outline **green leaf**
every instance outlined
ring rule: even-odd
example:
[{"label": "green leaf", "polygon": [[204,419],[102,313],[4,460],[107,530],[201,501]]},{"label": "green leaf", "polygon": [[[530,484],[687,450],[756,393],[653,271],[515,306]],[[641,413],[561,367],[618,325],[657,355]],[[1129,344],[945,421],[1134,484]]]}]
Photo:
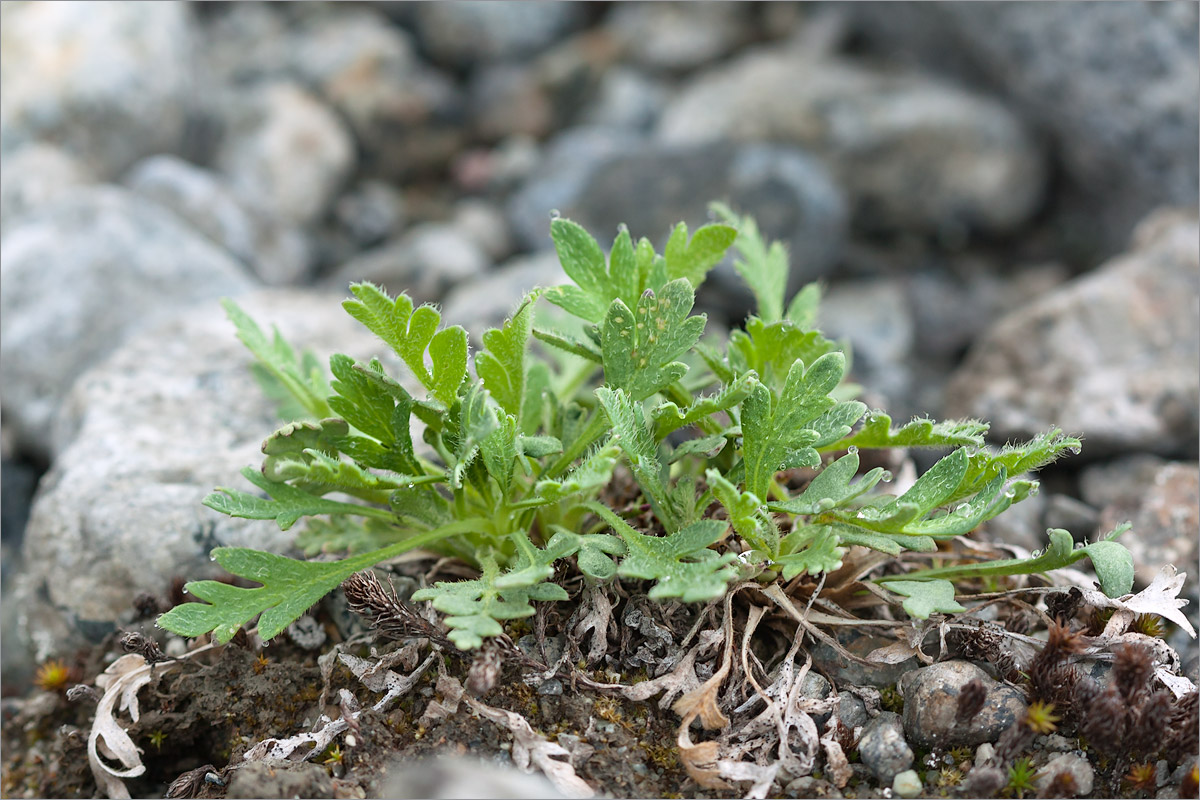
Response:
[{"label": "green leaf", "polygon": [[782,570],[782,576],[785,581],[789,581],[801,574],[819,574],[823,572],[831,572],[841,568],[844,551],[839,545],[839,539],[831,526],[826,525],[797,526],[785,539],[783,548],[788,554],[775,559],[773,563]]},{"label": "green leaf", "polygon": [[617,569],[620,576],[658,581],[647,595],[653,599],[676,597],[685,602],[694,602],[714,599],[723,595],[729,582],[737,576],[733,553],[719,554],[707,548],[725,534],[729,525],[717,520],[700,520],[666,537],[647,536],[635,530],[608,508],[596,502],[588,502],[583,505],[598,515],[624,540],[629,552]]},{"label": "green leaf", "polygon": [[609,483],[621,451],[615,444],[602,448],[598,448],[563,478],[557,480],[547,479],[537,482],[534,493],[540,504],[548,504],[576,494],[592,494]]},{"label": "green leaf", "polygon": [[599,350],[589,342],[585,342],[564,332],[547,330],[535,328],[533,332],[534,337],[546,344],[573,355],[581,357],[599,364],[604,361]]},{"label": "green leaf", "polygon": [[431,601],[435,609],[447,614],[446,625],[451,628],[450,639],[462,650],[474,649],[482,645],[483,639],[500,635],[503,631],[500,621],[528,617],[535,613],[530,600],[567,600],[569,595],[557,584],[541,584],[504,587],[497,585],[502,576],[493,556],[484,556],[481,560],[483,574],[479,579],[453,582],[439,582],[435,586],[419,590],[412,595],[414,601]]},{"label": "green leaf", "polygon": [[660,519],[668,531],[676,531],[682,522],[682,509],[672,500],[663,477],[661,464],[657,454],[658,447],[645,423],[642,407],[620,389],[613,390],[606,387],[598,387],[595,391],[612,426],[612,441],[618,445],[628,458],[635,478]]},{"label": "green leaf", "polygon": [[703,331],[706,320],[704,315],[688,316],[694,301],[694,292],[686,280],[680,279],[667,283],[658,295],[649,289],[641,295],[633,312],[620,298],[613,301],[605,317],[600,333],[606,384],[612,387],[623,389],[635,400],[640,401],[665,388],[686,373],[687,365],[675,360],[696,343]]},{"label": "green leaf", "polygon": [[819,306],[823,292],[821,285],[815,281],[806,285],[794,296],[784,316],[802,329],[810,329],[816,326]]},{"label": "green leaf", "polygon": [[[917,571],[903,576],[907,581],[921,581],[1024,574],[1039,574],[1067,566],[1085,557],[1098,553],[1100,559],[1097,574],[1103,571],[1102,588],[1108,596],[1120,596],[1127,593],[1132,586],[1132,560],[1123,546],[1111,539],[1129,528],[1125,524],[1101,541],[1076,550],[1070,532],[1060,529],[1048,529],[1049,543],[1045,550],[1027,559],[1004,559],[972,564],[953,565]],[[1093,559],[1093,567],[1098,563]]]},{"label": "green leaf", "polygon": [[957,492],[948,499],[953,501],[974,493],[1003,470],[1010,476],[1018,476],[1026,472],[1037,470],[1055,461],[1066,453],[1078,454],[1081,444],[1079,439],[1067,436],[1057,429],[1052,429],[1023,444],[1007,445],[996,452],[982,450],[972,453],[965,477]]},{"label": "green leaf", "polygon": [[623,555],[628,551],[623,541],[617,537],[605,534],[596,534],[580,535],[559,526],[554,526],[556,531],[548,543],[546,550],[563,553],[560,557],[576,555],[578,566],[585,575],[596,580],[606,581],[616,576],[618,567],[609,555]]},{"label": "green leaf", "polygon": [[[452,405],[467,370],[467,333],[460,325],[437,330],[441,318],[439,312],[431,306],[424,305],[414,310],[412,301],[405,293],[391,300],[383,290],[370,283],[354,283],[349,287],[357,299],[344,301],[343,306],[353,317],[378,336],[396,352],[426,389],[445,406]],[[425,357],[427,349],[433,368],[426,368]]]},{"label": "green leaf", "polygon": [[479,451],[480,444],[501,426],[494,408],[488,402],[488,395],[480,382],[470,383],[458,402],[451,407],[445,439],[453,449],[454,462],[451,466],[451,487],[461,488],[465,472]]},{"label": "green leaf", "polygon": [[273,337],[270,341],[250,316],[231,300],[226,298],[220,302],[230,320],[234,325],[239,339],[259,361],[254,372],[267,395],[278,403],[285,415],[292,418],[306,416],[316,418],[327,417],[332,414],[325,400],[330,392],[323,375],[313,356],[306,352],[299,361],[291,347],[282,337],[278,329],[273,327]]},{"label": "green leaf", "polygon": [[357,437],[330,440],[337,448],[366,466],[410,474],[420,474],[422,469],[414,453],[410,430],[410,422],[413,400],[404,388],[385,375],[381,363],[375,358],[365,365],[356,363],[348,357],[340,354],[331,357],[330,366],[336,379],[331,386],[338,393],[329,399],[330,408],[358,430],[375,440],[374,442]]},{"label": "green leaf", "polygon": [[354,463],[341,460],[314,449],[303,451],[303,459],[293,460],[280,459],[274,463],[274,478],[278,480],[303,482],[306,490],[312,492],[312,487],[317,487],[320,494],[336,490],[350,493],[394,490],[415,480],[417,476],[382,477],[365,470]]},{"label": "green leaf", "polygon": [[893,580],[886,584],[888,589],[907,598],[903,603],[904,610],[912,617],[926,620],[931,613],[955,613],[967,610],[955,601],[955,589],[952,583],[946,580],[917,581],[905,580]]},{"label": "green leaf", "polygon": [[221,547],[212,550],[213,559],[230,574],[263,584],[254,588],[239,587],[211,580],[189,582],[184,587],[186,592],[205,602],[180,604],[158,618],[157,625],[182,636],[195,637],[211,632],[216,642],[227,643],[241,627],[261,613],[257,630],[264,641],[272,639],[351,575],[409,550],[431,545],[458,531],[452,527],[422,533],[390,546],[338,561],[326,562],[305,562],[247,548]]},{"label": "green leaf", "polygon": [[[770,484],[776,472],[786,466],[793,451],[804,451],[816,438],[816,433],[806,429],[808,424],[828,411],[835,403],[828,395],[841,379],[845,363],[844,357],[839,353],[831,353],[817,359],[807,371],[801,362],[796,362],[790,370],[779,400],[775,402],[765,386],[757,383],[743,404],[742,417],[743,451],[746,473],[746,489],[761,498],[767,497]],[[816,466],[820,457],[809,447],[810,454],[789,460]]]},{"label": "green leaf", "polygon": [[879,411],[873,411],[867,416],[861,429],[852,436],[832,444],[823,445],[822,450],[838,450],[853,447],[865,449],[911,447],[982,446],[989,426],[985,423],[973,420],[935,422],[925,418],[916,418],[898,429],[892,429],[892,417]]},{"label": "green leaf", "polygon": [[521,305],[509,320],[499,329],[488,330],[483,336],[484,350],[477,354],[475,361],[476,372],[493,398],[505,412],[518,420],[522,420],[522,406],[525,394],[525,357],[533,320],[533,307],[537,294],[526,295]]},{"label": "green leaf", "polygon": [[723,386],[720,391],[712,395],[699,397],[685,409],[680,409],[674,402],[665,401],[651,410],[650,417],[655,426],[655,439],[661,441],[670,433],[682,427],[694,424],[715,413],[726,411],[740,404],[748,395],[756,376],[752,371],[739,376]]},{"label": "green leaf", "polygon": [[741,257],[734,262],[735,268],[755,295],[759,317],[768,322],[774,322],[782,319],[789,267],[787,250],[781,242],[772,242],[769,247],[760,232],[754,220],[748,216],[740,217],[727,207],[715,202],[710,207],[718,216],[739,230],[734,247]]},{"label": "green leaf", "polygon": [[737,236],[737,229],[727,225],[709,224],[698,229],[689,242],[686,223],[680,222],[675,228],[666,245],[664,252],[667,275],[669,279],[686,278],[694,289],[699,288],[709,271],[719,263]]},{"label": "green leaf", "polygon": [[690,439],[683,442],[673,450],[667,463],[674,463],[690,455],[696,455],[705,460],[713,458],[724,449],[729,440],[721,433],[708,436]]},{"label": "green leaf", "polygon": [[790,320],[785,320],[768,323],[758,317],[752,317],[746,320],[745,331],[735,330],[730,333],[728,353],[729,364],[735,373],[739,375],[751,370],[755,371],[776,396],[780,391],[793,364],[798,361],[808,366],[824,355],[842,350],[838,344],[824,337],[819,331],[802,329]]},{"label": "green leaf", "polygon": [[767,524],[760,512],[763,503],[752,493],[739,491],[736,486],[722,476],[718,470],[708,469],[705,474],[709,485],[717,499],[727,511],[730,523],[738,534],[755,549],[762,551],[769,557],[773,559],[778,556],[779,543],[773,527]]},{"label": "green leaf", "polygon": [[859,457],[857,452],[851,452],[827,466],[814,478],[800,495],[787,501],[768,503],[768,508],[775,511],[799,515],[815,515],[846,506],[871,489],[887,474],[884,469],[876,467],[868,472],[857,482],[852,485],[851,481],[859,470]]},{"label": "green leaf", "polygon": [[485,467],[488,473],[497,483],[506,498],[511,493],[514,466],[517,456],[517,443],[516,418],[507,414],[499,423],[498,427],[480,441],[480,450]]},{"label": "green leaf", "polygon": [[252,519],[275,519],[281,530],[288,530],[300,517],[327,514],[347,514],[376,517],[387,520],[391,519],[390,512],[381,508],[328,500],[283,483],[271,482],[255,469],[247,467],[242,470],[242,475],[269,495],[271,500],[229,488],[221,487],[204,498],[203,504],[221,513],[234,517]]}]

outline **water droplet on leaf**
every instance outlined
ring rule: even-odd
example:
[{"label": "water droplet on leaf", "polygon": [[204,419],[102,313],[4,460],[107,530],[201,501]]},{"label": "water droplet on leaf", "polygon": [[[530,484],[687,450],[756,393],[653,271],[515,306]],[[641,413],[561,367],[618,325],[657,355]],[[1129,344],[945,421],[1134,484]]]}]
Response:
[{"label": "water droplet on leaf", "polygon": [[561,218],[561,212],[557,209],[552,209],[549,214],[551,220],[556,220]]}]

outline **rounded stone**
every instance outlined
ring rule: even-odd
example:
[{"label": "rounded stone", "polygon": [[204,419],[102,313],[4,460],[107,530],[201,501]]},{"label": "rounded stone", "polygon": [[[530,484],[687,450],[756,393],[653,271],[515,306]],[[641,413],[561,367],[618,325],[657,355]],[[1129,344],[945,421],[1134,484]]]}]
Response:
[{"label": "rounded stone", "polygon": [[882,784],[890,783],[896,775],[910,768],[914,759],[914,754],[905,738],[904,728],[899,715],[892,712],[882,712],[864,727],[859,742],[859,752],[861,761],[876,777]]},{"label": "rounded stone", "polygon": [[[903,724],[910,741],[919,747],[945,749],[958,746],[972,746],[995,740],[1020,717],[1026,707],[1023,697],[1016,689],[995,681],[981,668],[968,661],[946,661],[913,671],[902,679],[899,687],[905,698]],[[956,725],[957,700],[963,687],[977,678],[987,690],[983,708],[968,724]]]},{"label": "rounded stone", "polygon": [[892,784],[892,791],[898,796],[907,798],[916,797],[922,793],[923,786],[919,776],[915,770],[910,769],[897,774],[894,778]]}]

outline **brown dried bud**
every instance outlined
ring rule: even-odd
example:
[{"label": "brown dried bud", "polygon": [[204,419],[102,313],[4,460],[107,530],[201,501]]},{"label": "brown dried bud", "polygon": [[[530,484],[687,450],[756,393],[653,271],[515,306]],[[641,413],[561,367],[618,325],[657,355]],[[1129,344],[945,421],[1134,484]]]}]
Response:
[{"label": "brown dried bud", "polygon": [[96,702],[100,699],[100,693],[95,687],[84,684],[76,684],[68,689],[65,696],[70,701],[75,702],[87,699]]},{"label": "brown dried bud", "polygon": [[1078,784],[1073,774],[1066,769],[1056,774],[1039,795],[1042,798],[1074,798],[1078,793]]},{"label": "brown dried bud", "polygon": [[198,796],[205,787],[207,774],[217,774],[215,766],[210,763],[200,767],[181,774],[170,784],[166,792],[166,798],[193,798]]},{"label": "brown dried bud", "polygon": [[965,793],[967,797],[986,798],[995,797],[999,791],[1008,784],[1008,775],[998,767],[983,766],[977,767],[971,771],[964,785]]},{"label": "brown dried bud", "polygon": [[956,714],[956,725],[963,726],[968,725],[982,709],[986,698],[987,692],[981,680],[975,678],[962,687],[957,699]]},{"label": "brown dried bud", "polygon": [[500,676],[502,663],[501,653],[497,643],[494,639],[489,639],[475,657],[469,670],[465,688],[472,695],[476,697],[484,697],[494,688]]},{"label": "brown dried bud", "polygon": [[163,653],[156,642],[138,631],[125,631],[119,640],[125,652],[140,654],[148,664],[152,664],[172,659]]},{"label": "brown dried bud", "polygon": [[1114,649],[1113,680],[1122,695],[1128,702],[1148,691],[1154,667],[1152,653],[1146,646],[1131,644],[1125,644]]}]

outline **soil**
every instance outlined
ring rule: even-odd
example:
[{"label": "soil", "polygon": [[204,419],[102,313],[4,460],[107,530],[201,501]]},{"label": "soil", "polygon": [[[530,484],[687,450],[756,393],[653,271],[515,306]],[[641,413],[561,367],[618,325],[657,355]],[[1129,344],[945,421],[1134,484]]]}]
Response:
[{"label": "soil", "polygon": [[[424,759],[466,756],[497,765],[513,765],[514,738],[508,729],[478,716],[464,703],[440,721],[426,716],[432,702],[452,703],[438,674],[472,687],[472,660],[445,651],[401,698],[381,713],[370,708],[383,694],[369,691],[342,662],[336,663],[325,687],[318,658],[339,642],[344,652],[366,659],[400,649],[403,643],[380,638],[372,643],[339,615],[335,594],[313,612],[330,639],[317,649],[305,649],[282,635],[262,649],[245,637],[191,659],[155,678],[138,693],[141,715],[127,732],[141,749],[146,773],[125,782],[132,797],[166,797],[173,782],[191,773],[189,785],[172,795],[189,797],[364,797],[397,796],[388,774]],[[537,617],[509,624],[508,635],[519,643],[502,662],[497,680],[476,695],[485,705],[522,715],[535,734],[568,747],[576,774],[601,795],[616,797],[743,797],[748,786],[721,791],[700,786],[684,768],[676,742],[680,718],[656,696],[637,703],[600,684],[631,684],[665,672],[660,662],[679,658],[687,648],[686,631],[721,626],[720,605],[653,604],[639,599],[638,586],[629,583],[627,593],[615,591],[607,654],[588,666],[587,644],[553,632],[573,630],[582,595],[540,611]],[[96,707],[94,698],[67,700],[65,683],[55,691],[40,689],[24,698],[4,700],[2,796],[8,797],[102,797],[87,763],[87,739]],[[314,730],[322,712],[334,720],[343,713],[335,699],[345,688],[363,708],[356,727],[304,762],[247,762],[242,758],[256,743]],[[852,777],[840,792],[818,773],[797,782],[781,779],[785,796],[883,797],[890,794],[859,762],[852,742],[845,742]],[[767,617],[756,633],[752,657],[768,672],[788,650],[793,629]],[[116,634],[96,648],[77,654],[72,676],[89,684],[121,651]],[[936,784],[943,755],[917,751],[913,767],[926,774],[925,796],[961,796],[962,790]],[[1098,797],[1115,787],[1129,796],[1142,796],[1121,782],[1117,764],[1092,755]],[[753,693],[737,668],[722,689],[721,706],[727,710]],[[571,647],[555,679],[545,684],[530,663],[555,661],[553,650]],[[696,674],[702,681],[715,671],[721,648],[697,658]],[[836,663],[813,666],[831,678],[835,691],[853,687],[837,679]],[[882,708],[897,710],[902,700],[893,687],[883,687]],[[741,642],[746,594],[735,617],[735,641]],[[147,619],[143,631],[165,643],[166,636]],[[713,738],[695,723],[690,730],[693,741]],[[423,660],[432,645],[424,639],[418,656]],[[642,616],[627,616],[634,606]]]}]

